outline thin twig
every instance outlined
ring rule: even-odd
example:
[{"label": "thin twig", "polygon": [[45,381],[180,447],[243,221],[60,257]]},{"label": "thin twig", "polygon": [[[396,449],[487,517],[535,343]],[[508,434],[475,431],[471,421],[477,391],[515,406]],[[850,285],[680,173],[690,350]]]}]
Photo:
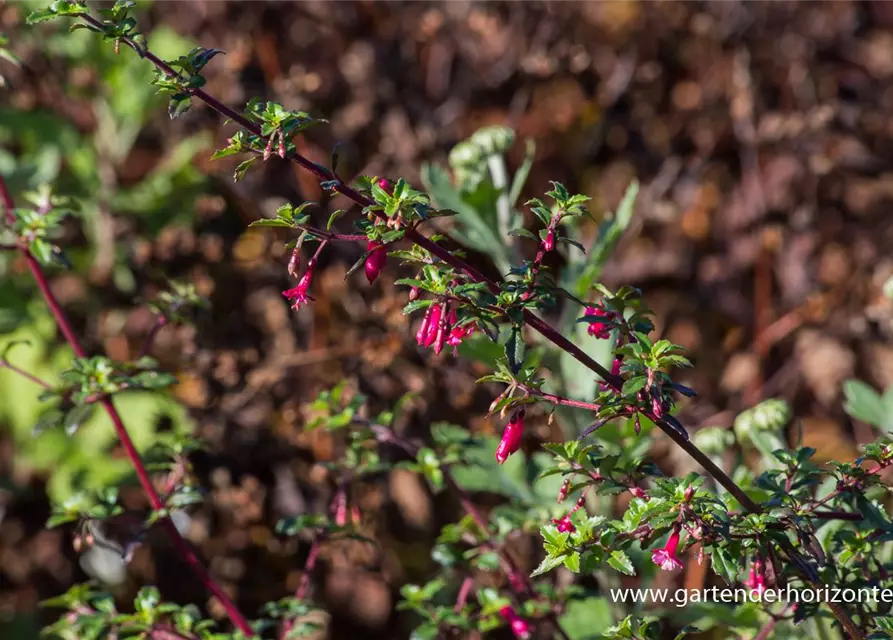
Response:
[{"label": "thin twig", "polygon": [[[161,524],[176,550],[202,583],[220,602],[233,624],[244,633],[250,636],[254,635],[249,623],[242,615],[220,585],[213,579],[184,539],[170,518],[163,518]],[[138,479],[154,510],[162,510],[165,505],[155,488],[129,433],[111,399],[106,397],[100,401],[112,422],[116,433],[133,467]],[[57,326],[77,356],[83,359],[87,354],[77,337],[69,320],[52,291],[39,263],[26,247],[21,247],[21,252],[38,287],[53,315]],[[14,203],[4,179],[0,175],[0,198],[9,218],[13,215]]]},{"label": "thin twig", "polygon": [[140,350],[137,356],[137,360],[149,355],[155,340],[160,332],[168,323],[166,317],[162,315],[159,315],[146,337]]},{"label": "thin twig", "polygon": [[4,359],[0,359],[0,368],[5,368],[46,389],[52,389],[52,385],[24,370],[12,364]]}]

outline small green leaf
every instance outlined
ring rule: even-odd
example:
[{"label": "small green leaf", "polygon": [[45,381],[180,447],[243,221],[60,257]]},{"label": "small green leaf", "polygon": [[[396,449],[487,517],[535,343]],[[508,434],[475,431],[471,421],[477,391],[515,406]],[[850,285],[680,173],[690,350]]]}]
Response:
[{"label": "small green leaf", "polygon": [[608,563],[611,567],[620,572],[631,576],[636,574],[635,569],[632,562],[623,550],[613,550],[608,559]]},{"label": "small green leaf", "polygon": [[516,325],[512,327],[511,334],[505,345],[505,353],[512,373],[517,374],[520,370],[524,360],[525,345],[521,336],[521,327]]},{"label": "small green leaf", "polygon": [[530,575],[530,577],[536,577],[550,571],[555,568],[564,564],[565,558],[564,554],[553,556],[546,556],[540,564]]}]

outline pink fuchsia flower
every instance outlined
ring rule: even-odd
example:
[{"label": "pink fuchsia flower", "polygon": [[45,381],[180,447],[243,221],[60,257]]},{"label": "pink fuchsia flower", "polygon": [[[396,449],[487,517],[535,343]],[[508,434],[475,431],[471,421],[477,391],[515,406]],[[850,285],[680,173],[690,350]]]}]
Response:
[{"label": "pink fuchsia flower", "polygon": [[517,614],[511,606],[505,606],[500,610],[500,614],[509,624],[515,637],[520,640],[527,640],[530,636],[530,626],[528,622],[519,616]]},{"label": "pink fuchsia flower", "polygon": [[552,519],[552,523],[556,525],[557,530],[560,532],[566,532],[571,533],[575,531],[575,527],[571,521],[570,514],[566,514],[563,518],[559,519]]},{"label": "pink fuchsia flower", "polygon": [[553,250],[555,246],[555,235],[553,229],[549,228],[546,235],[545,239],[543,241],[543,248],[545,252],[549,252]]},{"label": "pink fuchsia flower", "polygon": [[419,346],[429,347],[435,340],[441,317],[441,305],[438,303],[433,303],[427,310],[416,334],[416,341]]},{"label": "pink fuchsia flower", "polygon": [[382,243],[375,241],[369,241],[367,245],[367,252],[371,252],[367,257],[365,263],[365,273],[370,285],[375,281],[386,266],[387,258],[387,253]]},{"label": "pink fuchsia flower", "polygon": [[314,301],[314,298],[307,293],[312,279],[312,269],[308,268],[299,281],[296,287],[281,292],[292,304],[292,308],[296,310],[310,301]]},{"label": "pink fuchsia flower", "polygon": [[381,178],[378,182],[378,186],[385,191],[391,195],[393,188],[392,184],[389,180],[385,178]]},{"label": "pink fuchsia flower", "polygon": [[616,316],[615,312],[607,310],[599,306],[588,306],[585,311],[585,315],[590,316],[595,316],[603,319],[606,321],[594,321],[589,324],[588,331],[589,335],[593,336],[599,339],[605,339],[610,338],[611,326],[608,322],[613,321]]},{"label": "pink fuchsia flower", "polygon": [[457,355],[457,348],[463,340],[474,332],[476,327],[474,321],[461,326],[456,326],[458,319],[455,310],[451,310],[449,318],[449,323],[451,327],[446,343],[453,348],[454,355]]},{"label": "pink fuchsia flower", "polygon": [[646,491],[640,487],[637,486],[633,486],[628,489],[632,495],[645,501],[648,501],[650,498]]},{"label": "pink fuchsia flower", "polygon": [[431,315],[424,339],[423,346],[430,347],[435,341],[441,324],[442,312],[442,305],[436,302],[432,307]]},{"label": "pink fuchsia flower", "polygon": [[434,352],[439,355],[442,351],[451,330],[450,315],[441,310],[440,321],[437,327],[433,347]]},{"label": "pink fuchsia flower", "polygon": [[505,427],[502,437],[496,449],[496,459],[499,464],[503,464],[511,454],[519,450],[523,435],[525,413],[523,409],[516,412]]},{"label": "pink fuchsia flower", "polygon": [[762,562],[759,558],[755,558],[751,564],[747,581],[743,584],[752,591],[756,591],[759,597],[767,590],[766,577],[764,567]]},{"label": "pink fuchsia flower", "polygon": [[428,307],[423,317],[423,319],[416,334],[416,341],[419,346],[424,346],[425,341],[434,307],[433,305]]},{"label": "pink fuchsia flower", "polygon": [[678,527],[673,530],[664,547],[652,550],[652,561],[664,571],[672,571],[677,569],[681,569],[683,565],[677,556],[677,551],[680,540],[680,533]]}]

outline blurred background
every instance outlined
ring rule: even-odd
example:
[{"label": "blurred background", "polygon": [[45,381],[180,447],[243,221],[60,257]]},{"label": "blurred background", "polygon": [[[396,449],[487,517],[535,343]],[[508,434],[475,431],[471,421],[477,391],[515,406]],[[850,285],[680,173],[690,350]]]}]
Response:
[{"label": "blurred background", "polygon": [[[893,273],[893,2],[705,2],[194,2],[138,2],[140,26],[154,52],[169,60],[198,45],[225,50],[206,68],[207,90],[234,108],[256,95],[329,120],[296,141],[300,153],[327,165],[337,143],[340,174],[403,176],[421,189],[425,165],[446,167],[451,148],[485,125],[511,126],[517,136],[505,159],[512,172],[523,163],[527,138],[535,143],[535,160],[522,195],[537,196],[555,179],[591,197],[594,213],[614,210],[633,177],[642,183],[634,214],[601,276],[606,285],[635,284],[656,312],[658,333],[691,349],[695,366],[682,380],[700,393],[680,416],[688,426],[729,426],[737,412],[763,398],[780,397],[792,402],[802,443],[817,448],[819,460],[855,458],[858,443],[872,437],[843,412],[842,384],[855,377],[882,391],[893,384],[893,306],[882,290]],[[160,333],[151,354],[180,379],[173,395],[129,394],[118,402],[139,445],[168,430],[192,430],[209,444],[193,461],[208,501],[191,515],[190,538],[246,612],[296,589],[309,543],[274,536],[277,518],[325,509],[331,493],[322,465],[334,455],[328,434],[302,431],[304,403],[341,380],[383,411],[409,391],[415,399],[401,430],[422,434],[432,422],[447,421],[487,435],[501,432],[501,422],[483,420],[494,389],[472,383],[487,369],[473,361],[422,354],[414,344],[415,328],[402,313],[406,291],[392,282],[407,274],[393,267],[371,288],[360,273],[344,276],[363,248],[339,245],[325,253],[314,287],[316,303],[295,314],[280,293],[287,287],[285,235],[246,226],[288,201],[316,200],[329,210],[344,206],[293,165],[271,160],[234,185],[232,159],[208,160],[235,130],[200,104],[173,122],[151,85],[151,65],[62,23],[27,28],[23,18],[41,2],[0,2],[0,27],[22,67],[0,60],[0,169],[17,195],[46,181],[84,203],[62,240],[74,269],[53,272],[52,285],[91,351],[122,361],[135,357],[155,319],[144,305],[173,277],[193,282],[212,304],[191,327],[168,327]],[[98,571],[72,551],[70,531],[44,528],[52,502],[119,476],[127,466],[101,416],[70,440],[60,433],[30,434],[41,412],[37,388],[12,372],[0,369],[0,637],[30,639],[53,615],[36,605]],[[411,628],[395,608],[401,584],[424,581],[435,569],[430,553],[440,527],[461,513],[448,496],[434,495],[416,475],[397,470],[353,495],[378,546],[347,545],[328,550],[314,577],[316,598],[331,611],[330,637],[400,638]],[[8,353],[11,362],[49,380],[71,359],[23,266],[14,256],[0,255],[0,344],[29,340]],[[151,538],[112,580],[122,598],[152,580],[167,598],[206,605],[206,597],[161,539]],[[689,471],[691,463],[657,442],[669,470]],[[472,247],[471,260],[493,274],[499,267]],[[485,507],[500,497],[481,490],[475,494]],[[127,489],[123,498],[138,507],[143,498]]]}]

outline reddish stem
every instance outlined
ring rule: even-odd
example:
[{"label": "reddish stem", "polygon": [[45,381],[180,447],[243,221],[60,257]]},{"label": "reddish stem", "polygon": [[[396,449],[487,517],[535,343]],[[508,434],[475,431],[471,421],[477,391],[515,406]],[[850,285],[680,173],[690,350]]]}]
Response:
[{"label": "reddish stem", "polygon": [[453,610],[456,612],[460,612],[466,604],[468,596],[474,583],[474,580],[472,576],[466,576],[461,585],[457,596],[457,600]]},{"label": "reddish stem", "polygon": [[[245,634],[252,636],[253,632],[249,624],[223,589],[210,575],[180,533],[170,518],[161,519],[161,524],[179,555],[189,566],[202,583],[220,602],[233,624]],[[165,506],[153,484],[138,452],[118,412],[109,397],[100,400],[112,422],[117,435],[133,467],[138,479],[154,510],[160,510]],[[29,250],[23,247],[21,252],[38,287],[53,315],[59,329],[77,356],[83,358],[87,356],[74,331],[70,322],[52,291],[39,263],[31,254]],[[8,218],[12,216],[14,204],[4,179],[0,176],[0,195]]]},{"label": "reddish stem", "polygon": [[167,320],[164,315],[159,315],[145,339],[138,355],[137,360],[148,355],[152,347],[157,336],[164,327],[168,324]]},{"label": "reddish stem", "polygon": [[0,360],[0,368],[5,368],[46,389],[51,389],[52,387],[50,384],[22,369],[10,363],[6,360]]}]

